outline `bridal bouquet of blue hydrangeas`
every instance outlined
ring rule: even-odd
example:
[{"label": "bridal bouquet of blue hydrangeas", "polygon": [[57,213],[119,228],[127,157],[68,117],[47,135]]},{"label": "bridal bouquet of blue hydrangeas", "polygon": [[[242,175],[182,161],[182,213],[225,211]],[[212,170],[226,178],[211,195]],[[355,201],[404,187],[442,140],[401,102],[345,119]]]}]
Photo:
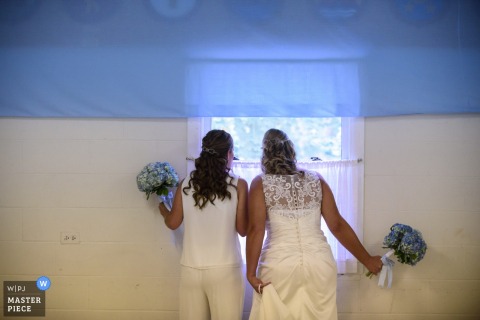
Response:
[{"label": "bridal bouquet of blue hydrangeas", "polygon": [[[384,248],[392,249],[382,256],[383,267],[380,273],[378,286],[383,287],[386,279],[388,276],[388,287],[390,288],[392,283],[394,262],[389,258],[393,253],[400,263],[414,266],[424,258],[427,249],[427,245],[422,236],[421,232],[418,231],[407,225],[396,223],[390,228],[390,232],[384,239]],[[370,271],[365,275],[372,277],[373,275]]]},{"label": "bridal bouquet of blue hydrangeas", "polygon": [[139,190],[146,193],[147,199],[148,200],[151,194],[156,194],[166,200],[171,200],[172,196],[170,189],[178,185],[178,175],[172,166],[167,162],[154,162],[146,165],[137,176],[137,185]]}]

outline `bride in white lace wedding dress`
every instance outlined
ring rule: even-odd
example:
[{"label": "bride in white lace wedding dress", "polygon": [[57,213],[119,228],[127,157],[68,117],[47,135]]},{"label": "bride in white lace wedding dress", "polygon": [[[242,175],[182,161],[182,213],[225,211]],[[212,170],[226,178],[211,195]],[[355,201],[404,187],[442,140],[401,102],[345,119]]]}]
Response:
[{"label": "bride in white lace wedding dress", "polygon": [[[258,176],[252,181],[249,197],[249,230],[247,234],[247,279],[255,290],[250,319],[298,319],[305,320],[312,319],[333,320],[337,319],[336,295],[336,264],[330,247],[320,227],[322,215],[333,234],[356,258],[375,274],[381,270],[381,256],[371,256],[365,249],[354,232],[338,211],[331,189],[317,172],[297,170],[293,144],[281,130],[271,129],[265,134],[263,142],[262,169],[264,173]],[[262,247],[265,230],[267,230],[267,237]]]}]

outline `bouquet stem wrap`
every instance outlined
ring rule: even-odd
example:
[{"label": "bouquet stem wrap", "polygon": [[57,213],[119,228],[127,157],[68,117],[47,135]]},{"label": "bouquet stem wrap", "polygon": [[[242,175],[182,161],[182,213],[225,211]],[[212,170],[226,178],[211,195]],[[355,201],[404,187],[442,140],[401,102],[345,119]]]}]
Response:
[{"label": "bouquet stem wrap", "polygon": [[393,271],[394,261],[389,258],[396,251],[392,249],[382,256],[381,260],[382,260],[383,264],[379,277],[378,286],[383,288],[384,287],[386,278],[388,277],[388,288],[391,288],[393,279]]},{"label": "bouquet stem wrap", "polygon": [[172,210],[173,198],[173,192],[170,190],[169,190],[167,195],[158,195],[158,199],[160,203],[164,203],[165,207],[170,211]]}]

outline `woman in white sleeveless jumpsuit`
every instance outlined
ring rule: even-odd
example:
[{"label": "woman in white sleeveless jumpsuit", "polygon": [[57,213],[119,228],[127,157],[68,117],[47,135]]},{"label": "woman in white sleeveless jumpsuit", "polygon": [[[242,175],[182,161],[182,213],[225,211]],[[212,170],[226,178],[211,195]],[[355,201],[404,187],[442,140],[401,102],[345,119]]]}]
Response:
[{"label": "woman in white sleeveless jumpsuit", "polygon": [[214,319],[223,320],[227,319],[238,320],[242,318],[245,287],[242,272],[242,260],[238,235],[245,236],[247,227],[247,200],[248,186],[245,180],[235,176],[229,172],[233,158],[233,142],[231,136],[223,130],[211,130],[202,140],[202,151],[195,161],[195,169],[181,184],[176,192],[171,212],[162,204],[159,204],[160,213],[164,216],[166,226],[174,230],[184,223],[183,249],[181,259],[181,271],[179,307],[180,319],[203,320]]}]

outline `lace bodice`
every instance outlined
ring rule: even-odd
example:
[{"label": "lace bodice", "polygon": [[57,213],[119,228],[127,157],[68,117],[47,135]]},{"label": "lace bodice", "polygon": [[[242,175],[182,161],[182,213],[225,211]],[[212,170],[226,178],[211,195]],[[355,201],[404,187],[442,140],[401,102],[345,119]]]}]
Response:
[{"label": "lace bodice", "polygon": [[305,258],[305,254],[309,255],[320,250],[330,250],[325,237],[321,228],[321,208],[322,194],[321,183],[319,175],[312,171],[305,171],[305,175],[270,175],[266,174],[262,176],[263,188],[267,210],[266,228],[267,234],[260,260],[260,266],[268,259],[282,259],[286,257],[294,257],[295,263],[302,264]]},{"label": "lace bodice", "polygon": [[303,216],[315,210],[320,210],[322,197],[320,180],[318,176],[315,172],[305,171],[305,175],[271,175],[267,174],[263,176],[263,185],[267,210],[270,213],[284,215],[291,217],[298,217]]}]

